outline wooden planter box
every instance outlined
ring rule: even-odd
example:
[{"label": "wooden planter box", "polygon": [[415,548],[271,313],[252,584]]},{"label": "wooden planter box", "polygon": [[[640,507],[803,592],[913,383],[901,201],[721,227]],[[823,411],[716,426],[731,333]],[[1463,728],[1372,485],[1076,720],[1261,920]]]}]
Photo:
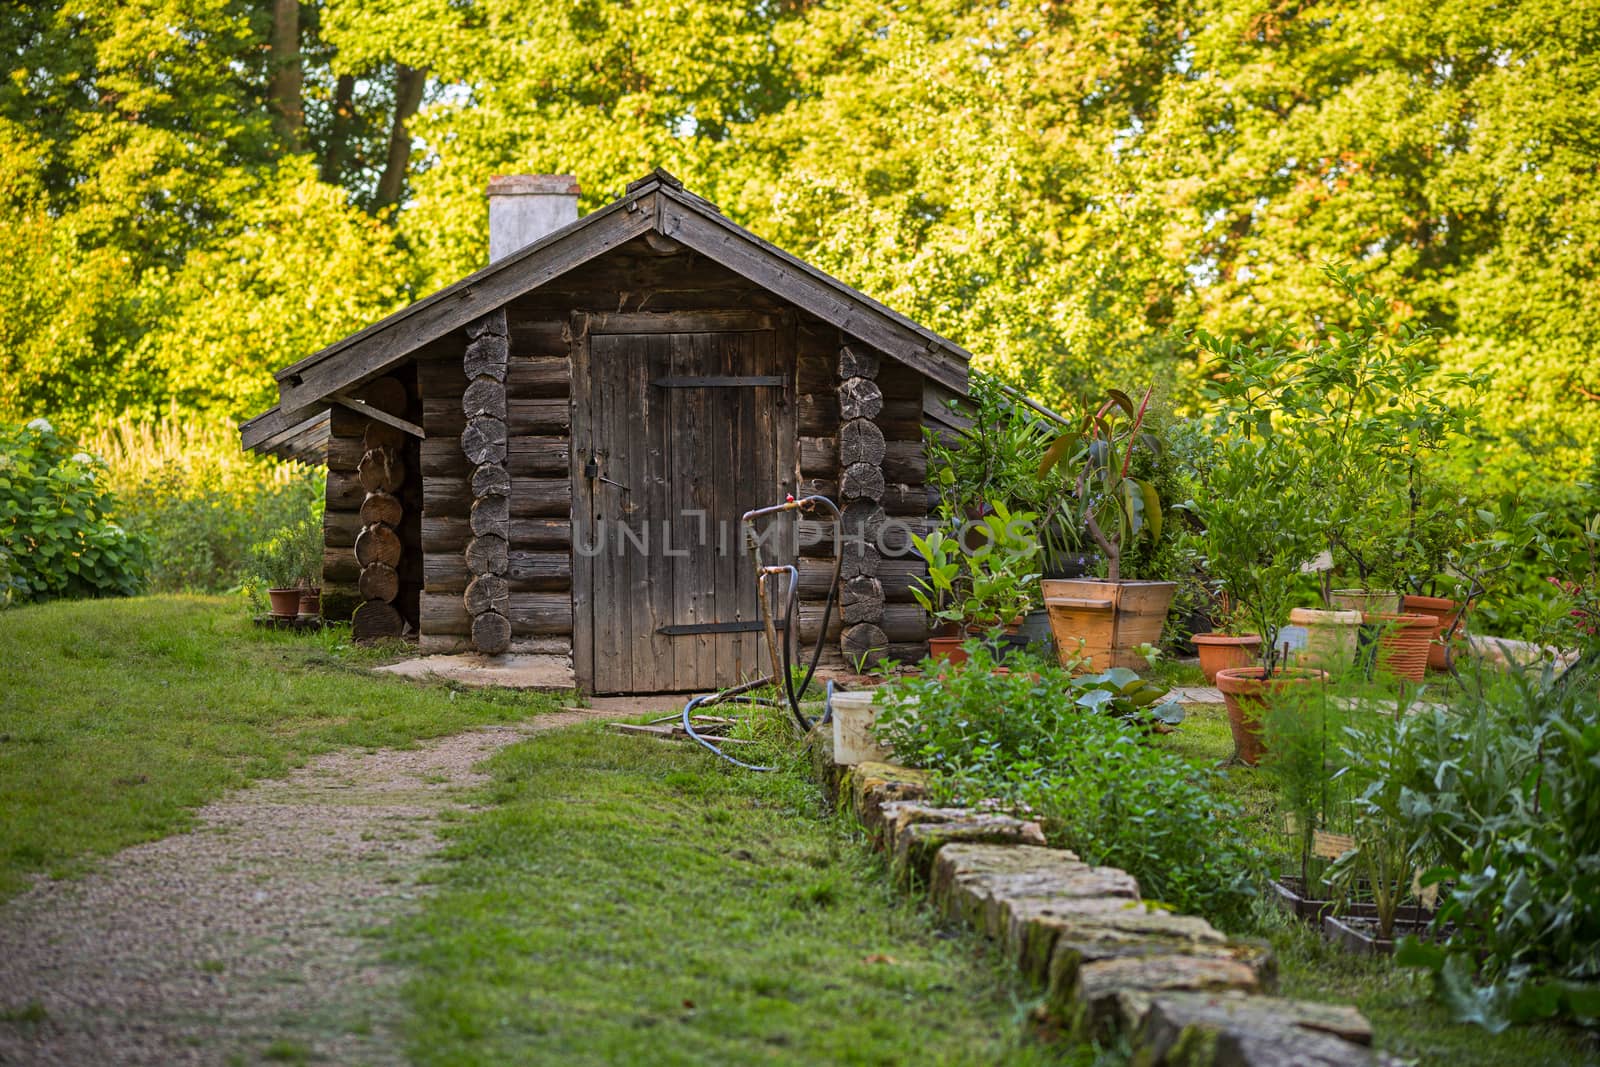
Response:
[{"label": "wooden planter box", "polygon": [[[1351,914],[1343,916],[1325,915],[1322,921],[1322,930],[1325,938],[1342,949],[1360,955],[1392,955],[1397,941],[1400,937],[1413,935],[1432,941],[1436,936],[1430,929],[1431,912],[1428,918],[1417,918],[1422,909],[1413,907],[1400,908],[1394,924],[1392,938],[1386,939],[1378,937],[1376,917]],[[1405,915],[1412,912],[1410,919]]]}]

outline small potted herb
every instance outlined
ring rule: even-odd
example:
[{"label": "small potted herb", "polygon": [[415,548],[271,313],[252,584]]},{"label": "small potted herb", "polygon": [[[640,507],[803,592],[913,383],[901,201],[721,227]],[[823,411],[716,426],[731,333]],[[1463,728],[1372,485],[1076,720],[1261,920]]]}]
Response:
[{"label": "small potted herb", "polygon": [[928,567],[928,574],[914,579],[912,594],[931,618],[958,627],[959,636],[930,637],[930,654],[959,663],[967,657],[961,646],[967,635],[999,631],[1015,624],[1035,600],[1038,578],[1039,544],[1033,533],[1033,513],[1012,513],[1001,501],[991,503],[992,513],[970,524],[964,537],[936,530],[925,537],[913,536],[914,545]]},{"label": "small potted herb", "polygon": [[320,599],[320,588],[313,584],[322,567],[322,532],[320,523],[310,517],[282,529],[253,546],[251,554],[252,569],[255,580],[266,587],[272,615],[280,619],[291,619],[305,612],[303,598],[308,592]]}]

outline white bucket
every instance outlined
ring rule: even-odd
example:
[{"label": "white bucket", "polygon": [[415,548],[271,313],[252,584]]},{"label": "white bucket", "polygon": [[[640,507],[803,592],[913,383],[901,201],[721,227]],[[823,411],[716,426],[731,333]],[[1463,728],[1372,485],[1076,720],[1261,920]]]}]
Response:
[{"label": "white bucket", "polygon": [[833,755],[835,764],[849,766],[868,761],[883,761],[891,758],[891,750],[879,744],[872,731],[879,708],[875,703],[876,690],[833,692],[832,699]]}]

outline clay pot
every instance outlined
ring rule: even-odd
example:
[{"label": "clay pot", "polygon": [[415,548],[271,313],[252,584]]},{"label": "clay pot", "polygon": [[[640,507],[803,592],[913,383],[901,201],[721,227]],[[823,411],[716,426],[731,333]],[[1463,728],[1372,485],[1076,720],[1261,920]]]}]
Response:
[{"label": "clay pot", "polygon": [[1387,590],[1337,589],[1331,592],[1329,599],[1334,609],[1359,611],[1367,615],[1397,613],[1400,609],[1401,599],[1399,593]]},{"label": "clay pot", "polygon": [[1460,604],[1452,599],[1411,595],[1403,597],[1402,608],[1403,613],[1427,615],[1439,620],[1429,652],[1428,668],[1438,671],[1448,670],[1447,649],[1442,635],[1456,627],[1451,639],[1460,641],[1462,634],[1457,624],[1462,612]]},{"label": "clay pot", "polygon": [[1378,640],[1377,669],[1394,677],[1419,682],[1424,680],[1429,657],[1429,651],[1438,632],[1438,620],[1432,616],[1417,614],[1369,614],[1364,617],[1365,623],[1382,625]]},{"label": "clay pot", "polygon": [[1158,644],[1167,612],[1177,586],[1175,582],[1147,581],[1111,581],[1091,579],[1047,579],[1040,584],[1062,666],[1087,671],[1103,671],[1113,667],[1146,668],[1150,665],[1133,650],[1143,644]]},{"label": "clay pot", "polygon": [[298,602],[298,614],[304,617],[315,618],[321,616],[321,587],[314,586],[301,589]]},{"label": "clay pot", "polygon": [[1296,656],[1297,665],[1321,670],[1337,675],[1347,670],[1354,662],[1358,647],[1362,617],[1360,612],[1352,611],[1296,608],[1290,611],[1289,624],[1305,628],[1307,635],[1306,645]]},{"label": "clay pot", "polygon": [[1223,669],[1242,667],[1247,667],[1258,658],[1261,639],[1256,634],[1235,636],[1215,633],[1197,633],[1191,637],[1198,654],[1201,669],[1208,683],[1214,683],[1218,672]]},{"label": "clay pot", "polygon": [[958,664],[966,662],[968,658],[968,654],[962,646],[965,638],[961,637],[930,637],[928,641],[930,657],[936,660],[945,660],[952,664]]},{"label": "clay pot", "polygon": [[291,587],[289,588],[276,588],[268,590],[271,614],[278,618],[292,619],[298,615],[302,589]]},{"label": "clay pot", "polygon": [[1235,759],[1254,767],[1266,749],[1261,734],[1260,718],[1274,700],[1291,687],[1319,684],[1327,677],[1324,671],[1304,668],[1281,668],[1267,680],[1261,667],[1224,668],[1217,673],[1215,683],[1223,695],[1235,748]]}]

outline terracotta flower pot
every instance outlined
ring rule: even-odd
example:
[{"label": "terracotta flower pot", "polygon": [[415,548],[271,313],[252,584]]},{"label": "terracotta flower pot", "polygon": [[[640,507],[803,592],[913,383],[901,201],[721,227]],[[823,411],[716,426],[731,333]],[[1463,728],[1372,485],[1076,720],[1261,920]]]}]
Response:
[{"label": "terracotta flower pot", "polygon": [[962,646],[965,638],[959,637],[930,637],[928,641],[930,657],[936,660],[945,660],[952,664],[958,664],[966,662],[968,658],[968,654]]},{"label": "terracotta flower pot", "polygon": [[1429,650],[1428,668],[1438,671],[1448,670],[1447,650],[1443,635],[1456,627],[1451,639],[1455,641],[1461,640],[1462,634],[1457,624],[1462,612],[1461,605],[1453,599],[1412,595],[1406,595],[1402,602],[1402,611],[1408,614],[1428,615],[1438,620],[1434,638]]},{"label": "terracotta flower pot", "polygon": [[1254,634],[1237,636],[1214,633],[1197,633],[1191,637],[1198,654],[1201,669],[1208,683],[1214,683],[1218,672],[1223,669],[1246,667],[1257,659],[1260,646],[1260,636]]},{"label": "terracotta flower pot", "polygon": [[268,594],[271,607],[271,613],[274,617],[291,619],[298,616],[301,592],[298,587],[268,589]]},{"label": "terracotta flower pot", "polygon": [[1370,624],[1380,624],[1382,629],[1378,639],[1377,666],[1379,670],[1394,677],[1419,682],[1424,680],[1429,657],[1429,651],[1438,632],[1438,620],[1432,616],[1416,614],[1367,614],[1363,620]]},{"label": "terracotta flower pot", "polygon": [[1292,687],[1316,684],[1327,678],[1324,671],[1304,668],[1279,669],[1268,681],[1259,665],[1240,668],[1225,668],[1217,673],[1215,683],[1223,695],[1235,748],[1235,759],[1254,767],[1266,750],[1261,735],[1260,717],[1276,698]]},{"label": "terracotta flower pot", "polygon": [[1336,609],[1360,611],[1364,614],[1391,614],[1399,611],[1401,600],[1399,593],[1386,590],[1336,589],[1331,592],[1330,597],[1331,606]]},{"label": "terracotta flower pot", "polygon": [[1344,673],[1353,663],[1357,653],[1362,615],[1357,611],[1295,608],[1290,611],[1289,624],[1305,628],[1307,635],[1305,647],[1297,654],[1296,661],[1298,665],[1337,674]]},{"label": "terracotta flower pot", "polygon": [[314,618],[321,615],[321,588],[317,586],[301,589],[298,604],[298,614],[305,617]]},{"label": "terracotta flower pot", "polygon": [[1062,666],[1100,672],[1114,667],[1147,668],[1148,663],[1134,651],[1140,644],[1158,644],[1167,612],[1176,588],[1176,582],[1146,581],[1109,581],[1090,579],[1041,580],[1041,589]]}]

